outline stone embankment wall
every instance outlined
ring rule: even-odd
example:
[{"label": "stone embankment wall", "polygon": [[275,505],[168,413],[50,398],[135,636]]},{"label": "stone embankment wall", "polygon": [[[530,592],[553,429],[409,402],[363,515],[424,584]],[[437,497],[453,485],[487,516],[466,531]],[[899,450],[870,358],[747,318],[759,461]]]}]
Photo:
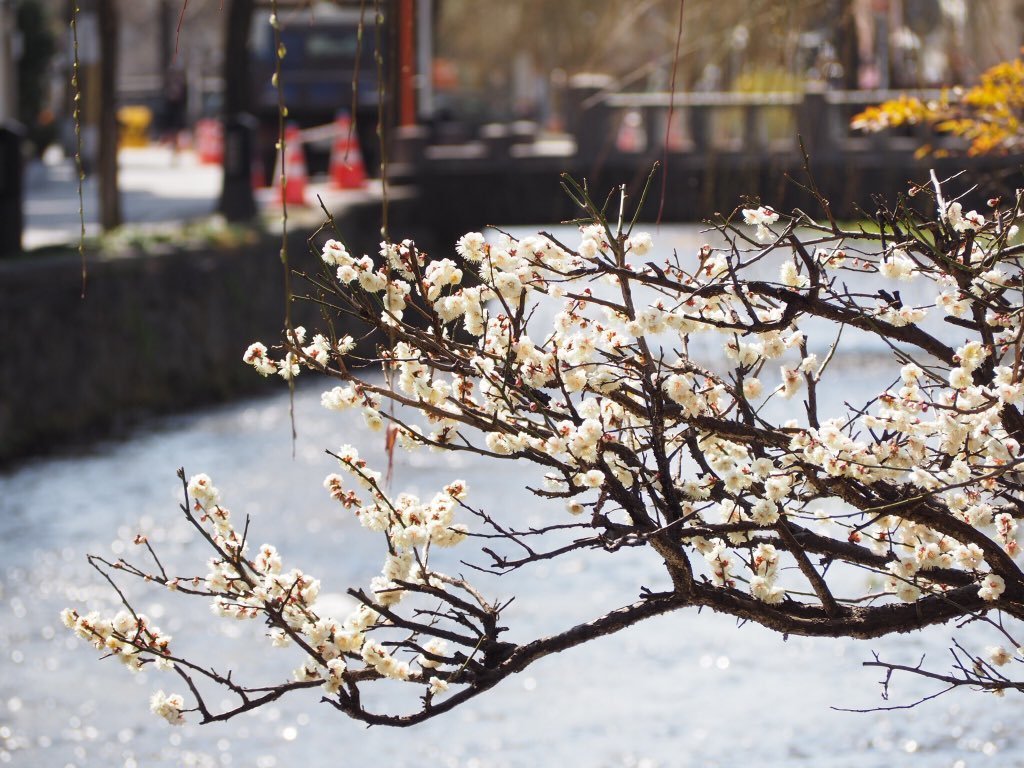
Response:
[{"label": "stone embankment wall", "polygon": [[[150,415],[179,411],[245,394],[280,392],[281,380],[265,381],[240,359],[247,346],[257,338],[269,346],[281,339],[285,313],[284,271],[279,256],[281,238],[267,235],[253,245],[228,248],[188,249],[113,258],[88,257],[86,293],[82,299],[81,265],[77,255],[31,256],[0,263],[0,325],[5,361],[0,368],[0,465],[35,454],[49,452],[124,430]],[[354,206],[337,219],[340,231],[357,235],[347,241],[352,251],[375,253],[380,236],[379,205]],[[316,268],[317,259],[309,253],[306,241],[309,231],[296,226],[288,241],[292,264],[308,271]],[[311,303],[293,302],[293,323],[316,323],[319,311]]]},{"label": "stone embankment wall", "polygon": [[0,265],[0,326],[3,330],[6,364],[0,367],[0,463],[122,429],[145,415],[181,409],[259,390],[265,383],[240,361],[242,352],[253,338],[279,339],[284,315],[283,271],[277,255],[278,246],[268,240],[257,245],[224,250],[180,251],[106,260],[88,259],[86,293],[83,299],[80,263],[75,256],[28,258]]},{"label": "stone embankment wall", "polygon": [[[86,295],[82,298],[81,264],[77,254],[26,257],[0,263],[0,333],[5,359],[0,368],[0,466],[36,454],[51,452],[126,430],[147,416],[180,411],[249,394],[281,392],[281,379],[266,381],[240,360],[249,343],[258,339],[270,346],[281,340],[285,314],[284,270],[280,258],[280,236],[264,235],[253,245],[225,248],[185,249],[113,258],[87,257]],[[336,215],[336,224],[353,253],[377,253],[382,215],[378,202],[351,204]],[[414,237],[422,248],[433,251],[438,239],[431,226],[423,224],[417,201],[412,199],[391,202],[391,220],[397,237]],[[316,273],[318,261],[306,242],[314,227],[293,224],[288,246],[292,268]],[[297,299],[292,306],[293,324],[321,327],[319,307]],[[337,322],[337,332],[360,333],[344,320]],[[294,292],[301,293],[301,281],[296,281]]]}]

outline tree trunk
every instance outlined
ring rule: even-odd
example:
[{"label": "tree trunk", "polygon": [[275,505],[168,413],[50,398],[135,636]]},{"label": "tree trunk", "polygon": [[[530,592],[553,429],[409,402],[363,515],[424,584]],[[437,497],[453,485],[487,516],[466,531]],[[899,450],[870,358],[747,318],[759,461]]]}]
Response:
[{"label": "tree trunk", "polygon": [[98,155],[99,211],[101,228],[105,231],[115,228],[122,223],[121,203],[118,187],[117,148],[118,136],[116,86],[118,58],[118,19],[114,0],[97,0],[98,29],[100,40],[100,102]]},{"label": "tree trunk", "polygon": [[223,69],[224,91],[223,122],[224,126],[223,183],[217,211],[230,221],[249,221],[256,215],[257,209],[252,187],[256,124],[248,113],[251,107],[251,89],[248,45],[255,0],[229,0],[225,30],[224,64]]},{"label": "tree trunk", "polygon": [[225,32],[224,65],[224,116],[229,117],[250,111],[251,106],[249,72],[249,55],[248,46],[255,3],[254,0],[229,0]]}]

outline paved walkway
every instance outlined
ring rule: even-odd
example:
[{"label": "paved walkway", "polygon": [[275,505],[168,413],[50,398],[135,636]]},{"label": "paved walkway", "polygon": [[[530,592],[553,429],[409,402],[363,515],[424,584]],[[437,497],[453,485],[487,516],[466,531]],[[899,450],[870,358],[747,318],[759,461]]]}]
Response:
[{"label": "paved walkway", "polygon": [[[166,146],[121,150],[119,154],[119,183],[122,195],[123,218],[126,224],[167,224],[182,223],[211,215],[215,210],[221,189],[222,171],[220,165],[201,165],[193,151],[180,151],[174,155]],[[56,245],[77,243],[80,232],[79,205],[76,170],[72,159],[57,157],[48,162],[32,161],[26,172],[25,227],[22,246],[27,250]],[[334,212],[355,202],[381,199],[379,183],[369,182],[364,190],[334,190],[324,181],[307,185],[307,208],[291,207],[295,225],[316,225],[322,219],[317,196]],[[97,181],[91,176],[84,182],[83,195],[87,236],[99,235]],[[273,189],[256,190],[257,201],[266,217],[266,225],[272,229],[276,226],[277,197]],[[393,188],[390,193],[394,199],[409,194],[408,190]]]},{"label": "paved walkway", "polygon": [[[119,182],[122,192],[123,215],[126,223],[184,222],[211,214],[214,210],[221,187],[222,172],[220,166],[200,164],[194,153],[186,150],[173,155],[169,148],[150,147],[138,149],[122,149],[119,155]],[[26,172],[25,227],[22,244],[26,250],[78,241],[80,229],[78,188],[74,163],[70,158],[57,158],[47,162],[33,161]],[[84,183],[83,196],[87,236],[99,234],[96,177],[89,176]]]}]

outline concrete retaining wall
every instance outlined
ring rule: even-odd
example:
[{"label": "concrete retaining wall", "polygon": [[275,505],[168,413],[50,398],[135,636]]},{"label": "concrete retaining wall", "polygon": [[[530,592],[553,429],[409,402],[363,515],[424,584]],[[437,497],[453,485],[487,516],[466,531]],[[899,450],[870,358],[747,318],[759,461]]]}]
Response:
[{"label": "concrete retaining wall", "polygon": [[255,247],[145,255],[106,261],[89,258],[86,296],[81,298],[80,264],[75,256],[28,259],[0,265],[0,317],[6,361],[0,368],[0,462],[95,437],[135,422],[143,415],[180,409],[258,390],[268,384],[241,362],[241,354],[253,338],[279,339],[284,311],[283,276],[276,245],[268,240]]},{"label": "concrete retaining wall", "polygon": [[[285,316],[284,272],[280,259],[280,238],[268,235],[253,246],[181,250],[111,259],[88,256],[86,298],[81,298],[81,264],[76,254],[0,261],[0,340],[5,360],[0,367],[0,464],[122,431],[149,415],[179,411],[245,394],[281,392],[281,380],[265,381],[240,359],[247,346],[257,338],[270,346],[280,340]],[[380,239],[381,215],[379,203],[352,204],[335,216],[351,252],[375,253]],[[432,250],[436,240],[422,223],[416,200],[396,201],[391,208],[396,234],[415,237],[423,248]],[[315,272],[319,260],[309,252],[306,240],[313,228],[293,225],[288,247],[293,267]],[[293,303],[293,323],[320,327],[319,309],[309,302]],[[358,336],[349,323],[337,329]],[[293,291],[302,293],[300,280]]]}]

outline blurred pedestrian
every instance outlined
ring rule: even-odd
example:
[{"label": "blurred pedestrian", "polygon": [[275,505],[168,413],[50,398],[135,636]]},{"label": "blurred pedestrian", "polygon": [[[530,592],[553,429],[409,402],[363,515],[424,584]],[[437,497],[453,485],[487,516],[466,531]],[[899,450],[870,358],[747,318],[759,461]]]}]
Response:
[{"label": "blurred pedestrian", "polygon": [[179,65],[171,65],[165,79],[163,99],[163,131],[162,142],[170,145],[172,152],[176,152],[181,146],[184,131],[186,127],[187,99],[188,95],[186,75]]}]

